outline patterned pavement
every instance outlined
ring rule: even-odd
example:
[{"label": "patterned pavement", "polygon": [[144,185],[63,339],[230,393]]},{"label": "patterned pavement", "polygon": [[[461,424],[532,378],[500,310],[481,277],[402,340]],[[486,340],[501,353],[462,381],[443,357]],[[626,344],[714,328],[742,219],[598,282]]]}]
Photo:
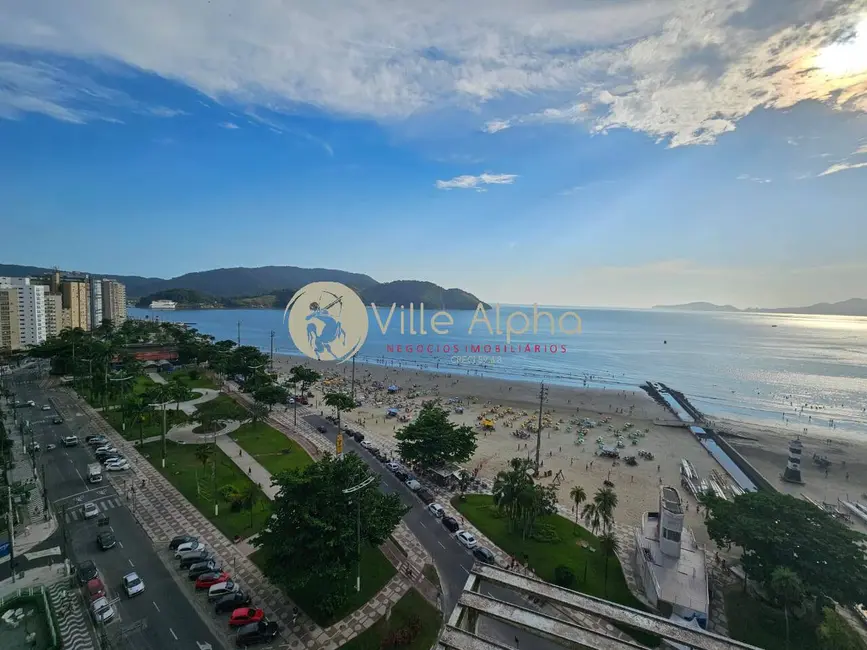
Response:
[{"label": "patterned pavement", "polygon": [[48,598],[58,626],[63,650],[92,650],[96,647],[87,622],[88,613],[85,609],[78,591],[68,587],[68,578],[47,587]]}]

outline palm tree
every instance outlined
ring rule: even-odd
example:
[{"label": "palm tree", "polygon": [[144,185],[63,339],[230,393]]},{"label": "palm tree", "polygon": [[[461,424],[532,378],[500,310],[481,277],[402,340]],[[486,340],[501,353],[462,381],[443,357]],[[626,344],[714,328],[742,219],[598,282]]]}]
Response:
[{"label": "palm tree", "polygon": [[196,447],[195,454],[196,459],[202,463],[204,469],[211,458],[214,452],[213,445],[209,444],[204,445],[199,445]]},{"label": "palm tree", "polygon": [[801,603],[804,597],[804,588],[801,580],[797,574],[789,568],[780,566],[774,569],[771,575],[769,586],[771,591],[779,603],[783,606],[785,618],[786,632],[786,648],[789,648],[789,622],[788,611],[792,606],[796,606]]},{"label": "palm tree", "polygon": [[601,525],[602,521],[601,513],[595,502],[585,503],[581,513],[581,517],[594,534],[595,535]]},{"label": "palm tree", "polygon": [[493,486],[494,503],[500,510],[506,514],[511,528],[515,528],[522,520],[526,525],[525,508],[532,506],[532,497],[533,479],[529,472],[533,466],[530,460],[522,458],[514,458],[509,461],[509,469],[498,473]]},{"label": "palm tree", "polygon": [[238,498],[243,508],[249,509],[250,515],[250,526],[253,527],[254,508],[259,499],[259,491],[256,485],[251,482],[247,482],[241,490]]},{"label": "palm tree", "polygon": [[182,402],[192,399],[193,392],[177,378],[173,378],[167,386],[167,395],[169,400],[176,402],[176,413],[179,412],[180,404]]},{"label": "palm tree", "polygon": [[599,538],[599,547],[603,554],[605,564],[604,573],[604,588],[605,596],[607,599],[607,581],[610,558],[616,554],[620,547],[620,543],[615,534],[609,531],[605,531]]},{"label": "palm tree", "polygon": [[458,476],[458,487],[461,501],[465,498],[465,493],[471,484],[473,479],[470,473],[464,470],[461,470]]},{"label": "palm tree", "polygon": [[572,499],[575,516],[575,526],[577,529],[579,517],[579,509],[582,503],[586,501],[587,497],[586,492],[582,486],[578,485],[572,487],[569,494],[571,501]]},{"label": "palm tree", "polygon": [[597,490],[594,496],[594,503],[601,519],[604,531],[608,532],[613,524],[613,514],[618,504],[618,497],[612,488],[608,487],[604,487]]},{"label": "palm tree", "polygon": [[341,411],[350,411],[355,408],[355,404],[351,397],[344,393],[333,392],[325,395],[324,398],[325,404],[336,409],[337,413],[337,426],[338,430],[342,435],[341,418]]},{"label": "palm tree", "polygon": [[253,425],[260,421],[264,420],[269,415],[269,407],[268,405],[258,401],[254,401],[249,407],[249,412],[251,416],[251,420]]}]

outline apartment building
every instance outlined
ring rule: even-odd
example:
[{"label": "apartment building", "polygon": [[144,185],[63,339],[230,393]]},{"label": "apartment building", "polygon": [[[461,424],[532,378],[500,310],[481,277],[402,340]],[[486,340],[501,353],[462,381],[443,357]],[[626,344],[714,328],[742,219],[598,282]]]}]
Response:
[{"label": "apartment building", "polygon": [[45,297],[46,333],[48,337],[57,336],[63,328],[62,307],[62,297],[60,293],[47,293]]},{"label": "apartment building", "polygon": [[6,288],[0,288],[0,350],[17,350],[21,349],[20,329],[18,302],[18,292],[16,288],[8,287]]},{"label": "apartment building", "polygon": [[68,279],[61,282],[62,310],[62,329],[73,328],[90,329],[90,318],[91,312],[89,294],[90,282],[83,280],[72,280]]},{"label": "apartment building", "polygon": [[24,348],[37,345],[45,341],[47,337],[45,306],[45,297],[48,287],[41,285],[32,285],[29,278],[0,277],[0,289],[14,289],[17,293],[17,307],[20,347]]},{"label": "apartment building", "polygon": [[103,319],[108,319],[116,326],[120,325],[125,321],[127,316],[126,295],[125,285],[110,279],[103,279],[101,288],[102,302],[102,309]]},{"label": "apartment building", "polygon": [[101,325],[104,317],[102,290],[103,285],[101,280],[92,276],[88,281],[89,287],[89,302],[90,310],[89,319],[91,329],[95,329]]}]

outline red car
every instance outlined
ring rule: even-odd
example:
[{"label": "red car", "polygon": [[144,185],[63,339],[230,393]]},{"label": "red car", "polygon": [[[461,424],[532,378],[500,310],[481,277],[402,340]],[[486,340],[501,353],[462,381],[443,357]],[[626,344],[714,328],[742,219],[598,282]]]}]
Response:
[{"label": "red car", "polygon": [[264,620],[264,609],[248,608],[238,608],[233,611],[229,621],[229,627],[239,627]]},{"label": "red car", "polygon": [[225,582],[230,579],[230,575],[225,572],[213,572],[204,574],[198,577],[195,583],[195,589],[205,589],[217,584]]}]

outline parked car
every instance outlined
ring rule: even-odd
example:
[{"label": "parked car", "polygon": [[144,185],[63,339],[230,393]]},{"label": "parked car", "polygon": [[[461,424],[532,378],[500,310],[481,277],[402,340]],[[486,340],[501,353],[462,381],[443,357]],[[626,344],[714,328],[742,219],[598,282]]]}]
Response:
[{"label": "parked car", "polygon": [[186,535],[180,535],[175,537],[170,541],[169,546],[169,550],[176,550],[180,545],[185,543],[190,542],[198,541],[198,537],[193,536],[185,534]]},{"label": "parked car", "polygon": [[116,541],[115,537],[113,533],[108,531],[98,533],[97,538],[97,542],[101,550],[105,551],[110,549],[116,546]]},{"label": "parked car", "polygon": [[107,444],[107,438],[103,435],[89,435],[85,437],[86,444],[93,445],[98,447]]},{"label": "parked car", "polygon": [[442,525],[450,532],[456,532],[459,530],[460,526],[458,522],[455,518],[448,516],[444,516],[441,520]]},{"label": "parked car", "polygon": [[380,461],[384,463],[388,460],[388,458],[387,454],[382,451],[383,450],[376,450],[371,453]]},{"label": "parked car", "polygon": [[473,550],[473,556],[478,560],[483,563],[492,565],[496,565],[496,559],[492,551],[485,547],[476,546]]},{"label": "parked car", "polygon": [[474,536],[470,533],[463,530],[459,530],[455,536],[459,543],[468,549],[474,549],[477,545],[477,541]]},{"label": "parked car", "polygon": [[429,512],[433,515],[438,518],[442,518],[445,514],[444,508],[440,505],[436,503],[430,503],[427,508]]},{"label": "parked car", "polygon": [[198,562],[190,566],[188,570],[188,576],[190,580],[196,580],[198,577],[207,573],[219,572],[221,568],[214,559],[209,559],[209,560]]},{"label": "parked car", "polygon": [[401,470],[401,465],[397,462],[395,461],[391,461],[387,463],[386,462],[386,466],[390,471],[395,472]]},{"label": "parked car", "polygon": [[89,560],[86,560],[78,564],[76,571],[79,581],[83,586],[98,577],[98,571],[93,561]]},{"label": "parked car", "polygon": [[420,483],[416,480],[415,479],[411,479],[406,481],[406,484],[409,489],[413,491],[417,491],[421,489],[422,487]]},{"label": "parked car", "polygon": [[320,425],[316,427],[318,432],[323,434],[327,433],[327,430],[325,426],[321,425]]},{"label": "parked car", "polygon": [[91,613],[96,624],[105,624],[114,617],[115,613],[114,609],[109,603],[106,597],[102,596],[91,603]]},{"label": "parked car", "polygon": [[364,441],[365,437],[363,433],[359,431],[355,431],[352,436],[356,442],[360,443]]},{"label": "parked car", "polygon": [[433,503],[435,499],[435,497],[430,491],[425,488],[422,488],[415,493],[419,498],[425,505],[429,505]]},{"label": "parked car", "polygon": [[43,411],[50,411],[52,407],[49,405],[43,405],[42,408]]},{"label": "parked car", "polygon": [[145,584],[135,571],[124,576],[122,580],[123,587],[128,597],[132,598],[136,595],[143,593],[145,589]]},{"label": "parked car", "polygon": [[52,421],[54,425],[58,425],[63,424],[63,419],[59,417],[54,417]]},{"label": "parked car", "polygon": [[99,508],[95,503],[91,502],[86,502],[83,507],[83,513],[84,519],[89,519],[98,516],[99,512]]},{"label": "parked car", "polygon": [[97,458],[103,466],[108,466],[110,463],[117,462],[124,460],[123,456],[117,453],[104,453],[100,454],[96,454]]},{"label": "parked car", "polygon": [[262,621],[250,624],[240,629],[236,637],[236,646],[241,648],[268,642],[272,641],[279,633],[279,625],[275,622],[269,622]]},{"label": "parked car", "polygon": [[95,453],[99,454],[100,453],[117,453],[118,451],[113,445],[109,444],[105,444],[96,448]]},{"label": "parked car", "polygon": [[88,595],[88,602],[90,602],[106,595],[105,587],[99,578],[94,578],[87,582],[86,587]]},{"label": "parked car", "polygon": [[226,572],[215,572],[207,573],[201,575],[196,579],[195,586],[196,590],[205,589],[222,582],[226,582],[230,579],[230,575]]},{"label": "parked car", "polygon": [[360,446],[366,449],[371,450],[376,450],[376,446],[371,442],[363,439],[360,442]]},{"label": "parked car", "polygon": [[264,620],[264,610],[259,608],[239,608],[233,611],[228,622],[230,627],[241,627]]},{"label": "parked car", "polygon": [[179,567],[181,569],[188,569],[195,563],[209,560],[212,556],[210,552],[206,550],[202,550],[200,551],[188,551],[181,557]]},{"label": "parked car", "polygon": [[410,476],[402,469],[394,470],[394,474],[399,480],[404,481]]},{"label": "parked car", "polygon": [[223,596],[218,599],[215,604],[215,613],[220,614],[233,611],[239,607],[248,606],[251,601],[250,597],[241,590]]},{"label": "parked car", "polygon": [[180,558],[184,552],[193,551],[201,550],[205,549],[205,542],[197,539],[195,541],[191,541],[182,543],[176,548],[175,557]]},{"label": "parked car", "polygon": [[33,441],[28,445],[28,449],[32,452],[39,452],[41,448],[39,443],[35,441]]},{"label": "parked car", "polygon": [[122,459],[120,460],[111,462],[106,464],[106,469],[109,471],[125,471],[130,469],[130,465],[126,459]]},{"label": "parked car", "polygon": [[240,586],[235,582],[230,580],[224,583],[219,583],[209,588],[208,595],[208,600],[212,602],[216,601],[226,595],[240,591]]}]

